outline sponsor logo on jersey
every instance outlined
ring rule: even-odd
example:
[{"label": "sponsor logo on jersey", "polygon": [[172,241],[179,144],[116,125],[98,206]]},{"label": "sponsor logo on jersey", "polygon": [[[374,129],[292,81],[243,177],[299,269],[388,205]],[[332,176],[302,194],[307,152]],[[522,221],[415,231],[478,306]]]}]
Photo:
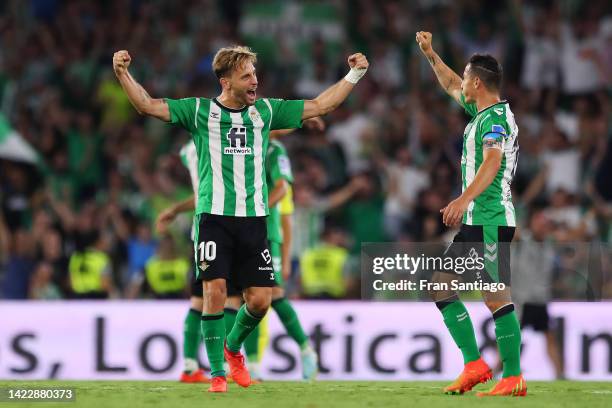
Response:
[{"label": "sponsor logo on jersey", "polygon": [[226,136],[230,146],[224,147],[224,154],[239,155],[248,155],[252,154],[252,148],[247,146],[247,131],[246,127],[242,126],[233,126],[228,132]]},{"label": "sponsor logo on jersey", "polygon": [[252,151],[250,147],[239,148],[231,147],[225,147],[224,150],[224,154],[239,155],[248,155],[252,154]]}]

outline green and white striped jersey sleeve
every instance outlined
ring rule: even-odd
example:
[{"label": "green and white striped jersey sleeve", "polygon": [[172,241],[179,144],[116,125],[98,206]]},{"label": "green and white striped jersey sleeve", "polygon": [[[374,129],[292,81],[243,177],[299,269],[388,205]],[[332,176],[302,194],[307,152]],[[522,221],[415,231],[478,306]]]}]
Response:
[{"label": "green and white striped jersey sleeve", "polygon": [[268,98],[269,99],[263,99],[268,106],[272,113],[270,125],[270,130],[287,129],[291,129],[300,128],[302,125],[302,116],[304,108],[304,100],[288,100]]}]

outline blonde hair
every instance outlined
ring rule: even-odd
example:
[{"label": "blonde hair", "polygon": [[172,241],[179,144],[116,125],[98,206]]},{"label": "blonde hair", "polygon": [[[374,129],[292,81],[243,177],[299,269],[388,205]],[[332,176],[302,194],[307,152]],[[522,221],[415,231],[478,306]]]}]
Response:
[{"label": "blonde hair", "polygon": [[240,67],[245,63],[250,62],[255,64],[257,60],[257,55],[248,47],[244,46],[234,45],[235,46],[221,48],[216,54],[213,60],[212,67],[215,74],[218,78],[220,78]]}]

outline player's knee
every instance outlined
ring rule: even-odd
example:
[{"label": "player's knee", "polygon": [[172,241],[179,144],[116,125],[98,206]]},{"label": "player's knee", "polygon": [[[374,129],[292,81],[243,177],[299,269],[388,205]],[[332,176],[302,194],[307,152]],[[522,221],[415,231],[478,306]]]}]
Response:
[{"label": "player's knee", "polygon": [[226,287],[224,279],[215,279],[215,280],[204,282],[204,296],[203,303],[205,307],[209,308],[220,309],[222,310],[226,299]]},{"label": "player's knee", "polygon": [[245,300],[250,311],[261,315],[265,314],[270,306],[271,302],[271,297],[272,293],[271,288],[260,288],[260,290],[254,291],[250,291],[245,294]]},{"label": "player's knee", "polygon": [[511,302],[507,300],[493,299],[484,299],[484,301],[487,307],[490,311],[492,313],[494,313],[506,305],[510,304]]}]

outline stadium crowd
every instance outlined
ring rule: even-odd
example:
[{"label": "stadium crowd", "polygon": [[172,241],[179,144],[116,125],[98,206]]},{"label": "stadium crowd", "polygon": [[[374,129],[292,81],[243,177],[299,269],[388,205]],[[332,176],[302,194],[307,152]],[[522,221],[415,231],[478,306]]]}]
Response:
[{"label": "stadium crowd", "polygon": [[258,65],[259,95],[289,98],[310,98],[342,76],[349,51],[364,52],[372,67],[350,100],[327,118],[324,132],[298,130],[285,138],[294,171],[294,274],[289,287],[294,296],[325,296],[307,291],[299,284],[299,257],[323,244],[346,248],[345,287],[333,297],[359,297],[359,253],[362,242],[397,241],[441,242],[453,236],[443,226],[439,210],[459,193],[461,142],[467,117],[438,87],[414,40],[415,30],[426,29],[434,34],[434,45],[451,67],[462,74],[464,61],[474,52],[490,53],[504,64],[504,91],[519,124],[520,160],[512,188],[522,237],[533,235],[541,242],[599,242],[607,259],[592,291],[574,283],[586,277],[560,255],[550,265],[550,296],[561,299],[612,298],[610,243],[612,239],[612,110],[612,5],[605,1],[506,0],[502,3],[472,0],[452,1],[308,1],[300,2],[192,1],[71,1],[13,0],[0,3],[0,113],[40,155],[36,163],[23,163],[4,156],[0,161],[0,297],[11,299],[49,299],[82,297],[91,281],[70,279],[70,270],[88,267],[103,269],[103,285],[93,292],[96,297],[149,297],[152,288],[143,285],[146,265],[153,258],[191,260],[190,215],[181,216],[169,236],[159,237],[154,230],[155,217],[167,206],[192,194],[188,175],[177,154],[190,135],[178,129],[137,115],[113,75],[110,58],[115,50],[128,49],[134,59],[130,69],[153,97],[215,96],[219,88],[210,65],[217,48],[234,43],[245,43],[261,53]]}]

